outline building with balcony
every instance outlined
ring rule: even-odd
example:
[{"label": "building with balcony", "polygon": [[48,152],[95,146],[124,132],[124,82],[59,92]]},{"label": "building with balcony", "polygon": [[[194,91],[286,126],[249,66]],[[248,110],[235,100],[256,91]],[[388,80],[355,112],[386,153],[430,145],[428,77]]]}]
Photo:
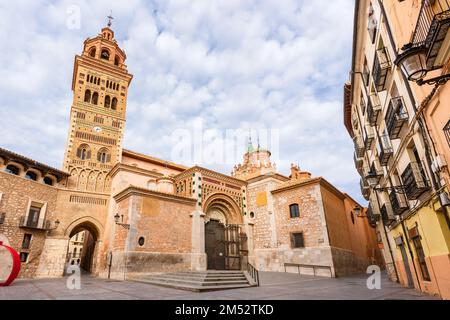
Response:
[{"label": "building with balcony", "polygon": [[[409,1],[390,1],[364,0],[356,1],[351,80],[345,85],[344,122],[351,137],[355,143],[355,165],[361,177],[362,196],[370,201],[366,216],[370,224],[376,227],[390,279],[446,299],[450,299],[450,228],[448,191],[449,179],[448,169],[450,138],[450,100],[450,84],[446,83],[445,74],[449,71],[450,43],[450,12],[449,2],[424,0],[418,8]],[[368,138],[373,135],[373,144]],[[373,131],[367,130],[368,124]]]}]

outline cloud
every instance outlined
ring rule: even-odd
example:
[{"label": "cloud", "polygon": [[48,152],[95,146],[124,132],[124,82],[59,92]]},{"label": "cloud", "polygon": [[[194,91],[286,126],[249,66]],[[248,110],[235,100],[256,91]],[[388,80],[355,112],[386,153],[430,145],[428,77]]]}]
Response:
[{"label": "cloud", "polygon": [[[200,118],[205,129],[216,129],[224,133],[228,129],[278,129],[280,133],[279,168],[282,173],[288,173],[290,162],[298,163],[316,176],[323,176],[344,191],[361,200],[357,173],[353,166],[353,148],[342,122],[342,87],[347,78],[351,56],[353,0],[320,1],[276,0],[255,1],[197,1],[187,0],[77,1],[73,0],[47,1],[31,1],[4,2],[0,3],[0,71],[0,145],[54,166],[61,167],[67,135],[69,112],[72,98],[71,83],[74,56],[80,53],[85,38],[97,35],[106,22],[105,16],[113,9],[113,28],[120,46],[126,51],[128,69],[134,76],[128,98],[125,147],[169,159],[172,151],[173,132],[190,126]],[[81,29],[67,29],[68,9],[71,5],[79,6],[81,15]],[[228,164],[218,163],[209,167],[228,173],[232,170]]]}]

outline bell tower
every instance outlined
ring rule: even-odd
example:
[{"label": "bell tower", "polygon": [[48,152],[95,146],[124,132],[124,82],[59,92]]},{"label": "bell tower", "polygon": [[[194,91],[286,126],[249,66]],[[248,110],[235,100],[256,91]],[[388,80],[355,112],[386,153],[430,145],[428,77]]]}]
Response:
[{"label": "bell tower", "polygon": [[82,191],[103,192],[108,192],[110,187],[107,175],[116,163],[121,161],[123,137],[126,118],[127,95],[132,76],[128,72],[125,64],[126,56],[115,40],[113,31],[110,27],[112,17],[109,17],[108,26],[103,28],[97,37],[85,39],[82,54],[75,57],[72,82],[73,100],[70,115],[70,125],[63,167],[70,175],[68,188]]}]

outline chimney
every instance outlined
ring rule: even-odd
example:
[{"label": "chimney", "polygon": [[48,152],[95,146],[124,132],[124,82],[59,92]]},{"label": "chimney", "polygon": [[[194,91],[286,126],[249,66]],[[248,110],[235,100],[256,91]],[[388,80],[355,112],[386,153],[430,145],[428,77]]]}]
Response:
[{"label": "chimney", "polygon": [[291,174],[290,178],[295,180],[299,178],[299,167],[297,165],[291,164]]}]

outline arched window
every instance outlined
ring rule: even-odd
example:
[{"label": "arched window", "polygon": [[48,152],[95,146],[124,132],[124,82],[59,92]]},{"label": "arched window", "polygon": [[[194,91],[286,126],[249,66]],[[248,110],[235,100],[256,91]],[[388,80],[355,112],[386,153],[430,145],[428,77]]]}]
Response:
[{"label": "arched window", "polygon": [[98,93],[96,92],[95,91],[92,97],[92,103],[95,105],[99,104],[98,103]]},{"label": "arched window", "polygon": [[25,175],[25,178],[30,180],[37,181],[37,174],[35,172],[31,171],[27,171]]},{"label": "arched window", "polygon": [[106,83],[106,87],[109,88],[109,80],[107,80]]},{"label": "arched window", "polygon": [[43,180],[44,184],[48,185],[53,186],[54,182],[52,178],[48,177],[43,177],[45,178]]},{"label": "arched window", "polygon": [[90,148],[87,144],[83,144],[79,146],[77,150],[77,157],[82,160],[87,160],[91,158],[91,152]]},{"label": "arched window", "polygon": [[120,60],[118,56],[115,56],[114,63],[116,66],[119,66]]},{"label": "arched window", "polygon": [[105,96],[104,106],[107,108],[110,108],[111,104],[111,101],[110,96],[106,95],[108,96]]},{"label": "arched window", "polygon": [[117,108],[117,98],[114,97],[112,100],[111,107],[112,110],[116,110]]},{"label": "arched window", "polygon": [[107,60],[109,60],[110,56],[109,51],[105,49],[104,48],[101,52],[101,58]]},{"label": "arched window", "polygon": [[299,218],[300,216],[299,209],[299,205],[297,204],[292,204],[289,206],[290,210],[290,217],[293,218]]},{"label": "arched window", "polygon": [[111,157],[108,149],[104,148],[100,149],[97,155],[97,160],[102,163],[106,163],[110,162]]},{"label": "arched window", "polygon": [[97,82],[97,83],[95,84],[100,85],[100,77],[99,79],[98,77]]},{"label": "arched window", "polygon": [[95,57],[96,53],[96,48],[94,47],[90,49],[89,54],[91,57]]},{"label": "arched window", "polygon": [[90,82],[90,77],[92,76],[88,75],[87,74],[87,78],[86,81],[89,82]]},{"label": "arched window", "polygon": [[85,93],[84,98],[84,102],[85,102],[89,103],[91,99],[91,92],[90,90],[86,90]]},{"label": "arched window", "polygon": [[9,165],[5,168],[5,172],[10,173],[15,175],[19,175],[20,171],[20,170],[17,166],[13,165]]}]

